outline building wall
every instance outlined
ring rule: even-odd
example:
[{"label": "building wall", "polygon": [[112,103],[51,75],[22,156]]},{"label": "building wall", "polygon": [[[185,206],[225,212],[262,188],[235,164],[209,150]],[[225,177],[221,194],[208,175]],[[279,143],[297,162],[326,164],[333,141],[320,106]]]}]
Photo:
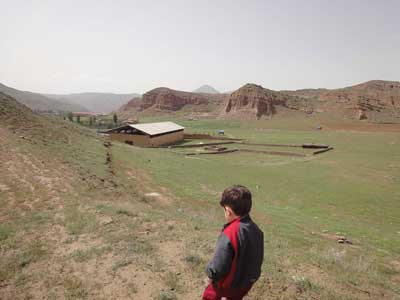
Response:
[{"label": "building wall", "polygon": [[184,139],[183,129],[182,131],[176,132],[155,137],[151,138],[147,135],[138,135],[130,134],[114,133],[110,133],[111,140],[116,140],[125,143],[130,142],[134,145],[145,147],[154,147],[173,144]]},{"label": "building wall", "polygon": [[170,145],[178,142],[183,140],[184,139],[184,135],[183,131],[184,130],[172,133],[159,136],[151,138],[151,146],[155,146]]},{"label": "building wall", "polygon": [[112,140],[116,140],[125,143],[129,142],[133,144],[138,146],[147,147],[151,146],[150,136],[144,135],[125,134],[119,133],[110,133],[110,136]]}]

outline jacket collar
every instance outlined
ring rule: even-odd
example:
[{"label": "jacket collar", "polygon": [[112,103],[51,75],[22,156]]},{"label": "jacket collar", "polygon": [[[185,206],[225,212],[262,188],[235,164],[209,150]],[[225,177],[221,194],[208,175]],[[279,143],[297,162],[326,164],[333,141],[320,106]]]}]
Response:
[{"label": "jacket collar", "polygon": [[249,214],[246,214],[246,215],[239,217],[236,218],[230,222],[229,222],[225,224],[224,223],[223,229],[224,229],[229,226],[229,225],[233,223],[242,221],[249,220],[250,218]]}]

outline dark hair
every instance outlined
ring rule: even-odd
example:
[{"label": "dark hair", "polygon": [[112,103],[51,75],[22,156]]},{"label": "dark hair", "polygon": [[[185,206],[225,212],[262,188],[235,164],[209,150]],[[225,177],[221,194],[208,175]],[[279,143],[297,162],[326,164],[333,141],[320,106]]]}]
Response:
[{"label": "dark hair", "polygon": [[252,198],[251,193],[246,187],[239,185],[234,185],[228,188],[223,191],[220,203],[221,206],[227,206],[231,208],[235,214],[239,216],[243,216],[249,213],[251,209],[252,205]]}]

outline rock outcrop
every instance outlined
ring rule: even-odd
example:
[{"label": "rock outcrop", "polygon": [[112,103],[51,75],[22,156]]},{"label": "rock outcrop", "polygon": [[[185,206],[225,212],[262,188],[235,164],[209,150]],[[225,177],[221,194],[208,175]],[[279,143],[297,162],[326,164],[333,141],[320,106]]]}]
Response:
[{"label": "rock outcrop", "polygon": [[203,95],[187,92],[178,91],[167,88],[161,87],[163,88],[157,88],[145,93],[142,97],[141,109],[144,110],[152,107],[159,110],[174,111],[179,110],[186,105],[207,105],[209,101],[207,97]]},{"label": "rock outcrop", "polygon": [[400,117],[400,82],[392,81],[373,80],[357,85],[339,89],[312,89],[293,91],[284,91],[285,94],[297,96],[311,100],[315,100],[318,108],[321,108],[325,111],[345,111],[351,117],[361,120],[371,116],[376,119],[381,117],[387,120]]},{"label": "rock outcrop", "polygon": [[363,110],[359,110],[357,113],[357,119],[360,120],[366,120],[367,118],[366,112]]},{"label": "rock outcrop", "polygon": [[132,99],[124,105],[117,111],[120,118],[136,118],[141,115],[168,114],[181,111],[188,115],[194,116],[196,115],[204,117],[217,116],[221,110],[229,94],[217,94],[195,93],[186,92],[169,89],[170,88],[161,87],[152,90],[146,93],[141,97],[137,97]]},{"label": "rock outcrop", "polygon": [[323,93],[318,97],[319,100],[326,102],[331,105],[339,104],[343,107],[349,108],[354,110],[375,111],[379,111],[392,108],[400,108],[400,85],[397,92],[394,84],[393,87],[382,82],[369,82],[363,84],[336,90],[330,90]]},{"label": "rock outcrop", "polygon": [[284,93],[274,91],[266,89],[261,86],[253,84],[247,84],[235,91],[230,95],[226,106],[225,113],[230,114],[249,114],[259,118],[263,116],[273,116],[276,112],[276,106],[280,106],[293,109],[299,109],[298,105],[301,101],[296,97],[284,94]]},{"label": "rock outcrop", "polygon": [[365,83],[340,89],[306,89],[294,91],[273,91],[254,84],[247,84],[230,94],[193,93],[174,90],[167,88],[156,88],[146,93],[140,98],[133,98],[118,111],[127,117],[136,117],[137,113],[172,113],[183,110],[185,114],[196,115],[207,115],[207,117],[230,116],[241,118],[255,118],[270,117],[274,115],[290,116],[294,114],[304,114],[311,116],[318,114],[325,114],[335,118],[359,119],[366,119],[372,122],[398,122],[400,118],[400,82],[386,81],[370,81]]}]

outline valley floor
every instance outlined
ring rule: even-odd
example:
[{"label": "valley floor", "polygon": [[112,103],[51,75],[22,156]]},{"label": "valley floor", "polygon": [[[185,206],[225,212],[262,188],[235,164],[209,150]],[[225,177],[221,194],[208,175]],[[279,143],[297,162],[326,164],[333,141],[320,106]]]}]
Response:
[{"label": "valley floor", "polygon": [[[230,136],[246,138],[254,142],[293,143],[313,142],[331,144],[336,149],[320,156],[300,158],[234,153],[218,156],[201,156],[187,157],[166,149],[145,149],[117,143],[109,143],[88,130],[65,123],[56,124],[51,136],[39,134],[35,128],[21,129],[0,128],[1,173],[0,184],[0,299],[200,299],[205,277],[204,268],[211,257],[216,239],[223,221],[223,215],[217,204],[221,189],[235,183],[244,184],[252,190],[254,199],[253,217],[265,233],[265,260],[262,276],[247,299],[400,299],[400,188],[400,138],[398,133],[345,131],[336,129],[316,131],[306,124],[297,126],[281,123],[240,123],[233,121],[191,121],[177,120],[191,132],[215,132],[221,128]],[[345,236],[353,244],[338,244],[337,236]]]}]

